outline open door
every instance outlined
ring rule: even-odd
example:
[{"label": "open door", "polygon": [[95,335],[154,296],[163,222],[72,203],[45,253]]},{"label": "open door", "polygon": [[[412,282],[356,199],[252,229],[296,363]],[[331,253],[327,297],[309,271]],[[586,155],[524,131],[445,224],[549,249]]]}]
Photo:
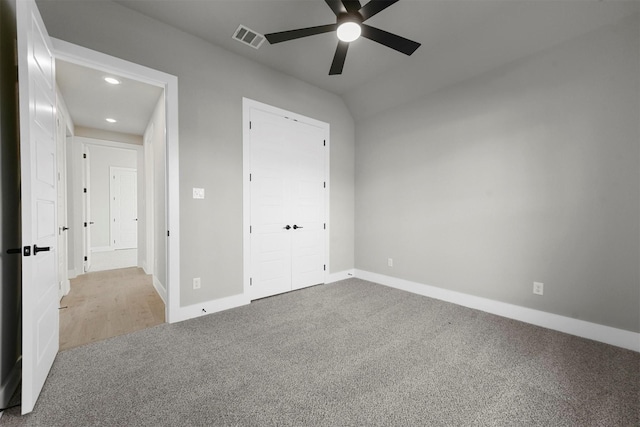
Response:
[{"label": "open door", "polygon": [[22,277],[22,415],[31,412],[40,393],[59,348],[58,282],[57,271],[57,215],[55,116],[55,64],[50,40],[34,0],[21,0],[16,2],[17,35],[18,45],[21,185],[22,240],[23,244]]}]

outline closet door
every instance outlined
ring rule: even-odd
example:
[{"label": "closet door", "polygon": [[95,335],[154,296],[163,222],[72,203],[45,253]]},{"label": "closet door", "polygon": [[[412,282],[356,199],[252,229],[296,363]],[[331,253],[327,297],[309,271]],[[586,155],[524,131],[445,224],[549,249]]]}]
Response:
[{"label": "closet door", "polygon": [[251,110],[251,157],[250,206],[251,226],[250,240],[251,250],[251,300],[323,283],[324,279],[324,185],[324,130],[318,127],[288,119],[284,117],[258,110]]},{"label": "closet door", "polygon": [[251,299],[257,299],[291,290],[291,240],[290,203],[291,195],[289,182],[290,174],[291,155],[288,142],[290,133],[288,119],[257,110],[253,110],[251,116],[252,127],[251,132],[251,206],[250,210],[251,220]]},{"label": "closet door", "polygon": [[291,198],[290,212],[292,223],[292,289],[299,289],[324,282],[324,170],[324,133],[322,129],[306,124],[298,122],[291,122],[291,136],[290,145],[293,161],[290,166],[291,174],[290,180]]}]

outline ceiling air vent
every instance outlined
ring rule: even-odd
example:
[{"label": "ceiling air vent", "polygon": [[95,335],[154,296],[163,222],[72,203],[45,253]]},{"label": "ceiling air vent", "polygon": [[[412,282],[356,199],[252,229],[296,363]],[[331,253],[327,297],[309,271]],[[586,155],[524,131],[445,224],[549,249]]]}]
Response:
[{"label": "ceiling air vent", "polygon": [[241,24],[234,33],[233,38],[245,44],[257,49],[261,46],[265,39],[265,37],[246,27]]}]

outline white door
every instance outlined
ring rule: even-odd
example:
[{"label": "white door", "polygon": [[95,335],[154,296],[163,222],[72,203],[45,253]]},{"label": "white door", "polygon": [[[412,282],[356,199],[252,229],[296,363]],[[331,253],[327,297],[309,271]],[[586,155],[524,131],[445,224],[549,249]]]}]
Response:
[{"label": "white door", "polygon": [[324,131],[318,127],[255,109],[251,113],[250,168],[251,172],[250,201],[251,231],[250,235],[251,257],[251,300],[321,283],[324,281]]},{"label": "white door", "polygon": [[90,209],[91,204],[90,199],[90,152],[89,147],[85,145],[83,149],[83,219],[84,267],[84,273],[89,272],[91,267],[91,225],[94,223],[89,219],[91,218]]},{"label": "white door", "polygon": [[137,213],[137,170],[135,169],[116,167],[110,167],[110,200],[111,234],[111,246],[117,249],[133,249],[137,248],[137,226],[138,222]]},{"label": "white door", "polygon": [[289,180],[290,153],[287,144],[289,129],[288,119],[257,110],[251,112],[252,129],[251,134],[251,231],[251,299],[257,299],[291,290],[291,256],[292,224],[289,209],[291,199]]},{"label": "white door", "polygon": [[292,289],[298,289],[324,282],[324,193],[325,189],[324,176],[324,160],[323,131],[317,127],[297,122],[290,122],[292,134],[289,149],[291,156],[290,166],[291,171],[290,180],[291,195],[290,216],[293,222],[292,245]]},{"label": "white door", "polygon": [[68,234],[67,217],[67,194],[66,190],[67,186],[66,169],[66,120],[62,113],[60,108],[57,108],[56,127],[57,169],[57,208],[58,214],[57,218],[58,230],[58,244],[57,248],[58,254],[58,275],[59,299],[69,292],[67,253]]},{"label": "white door", "polygon": [[56,204],[57,200],[56,185],[55,66],[51,48],[51,43],[34,0],[19,0],[16,5],[19,69],[20,138],[22,241],[25,248],[22,265],[22,413],[31,413],[59,348],[58,331],[59,324],[58,303]]}]

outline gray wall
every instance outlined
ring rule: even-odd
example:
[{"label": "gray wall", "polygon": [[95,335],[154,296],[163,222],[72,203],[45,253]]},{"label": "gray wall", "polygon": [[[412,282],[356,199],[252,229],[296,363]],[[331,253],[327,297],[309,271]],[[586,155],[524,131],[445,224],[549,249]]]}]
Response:
[{"label": "gray wall", "polygon": [[20,312],[21,298],[21,255],[6,255],[6,249],[21,247],[20,213],[19,160],[19,144],[17,124],[18,117],[16,92],[17,72],[14,56],[15,52],[14,42],[16,38],[15,19],[15,0],[0,0],[0,212],[2,212],[2,224],[0,228],[0,269],[2,277],[2,285],[0,289],[0,407],[6,407],[16,386],[19,375],[16,365],[21,353],[21,316]]},{"label": "gray wall", "polygon": [[[354,268],[354,123],[344,103],[339,97],[229,52],[111,2],[42,1],[38,4],[45,23],[51,36],[178,76],[180,136],[181,305],[187,305],[242,293],[242,96],[330,123],[331,127],[331,190],[330,271],[336,272]],[[191,197],[192,187],[205,187],[206,199],[194,201]],[[202,290],[191,290],[192,277],[202,277]]]},{"label": "gray wall", "polygon": [[[640,331],[640,229],[640,128],[640,25],[637,17],[614,26],[609,26],[396,109],[356,123],[356,268],[636,332]],[[531,294],[533,281],[545,282],[544,297]],[[394,259],[394,267],[387,267],[387,258]]]}]

